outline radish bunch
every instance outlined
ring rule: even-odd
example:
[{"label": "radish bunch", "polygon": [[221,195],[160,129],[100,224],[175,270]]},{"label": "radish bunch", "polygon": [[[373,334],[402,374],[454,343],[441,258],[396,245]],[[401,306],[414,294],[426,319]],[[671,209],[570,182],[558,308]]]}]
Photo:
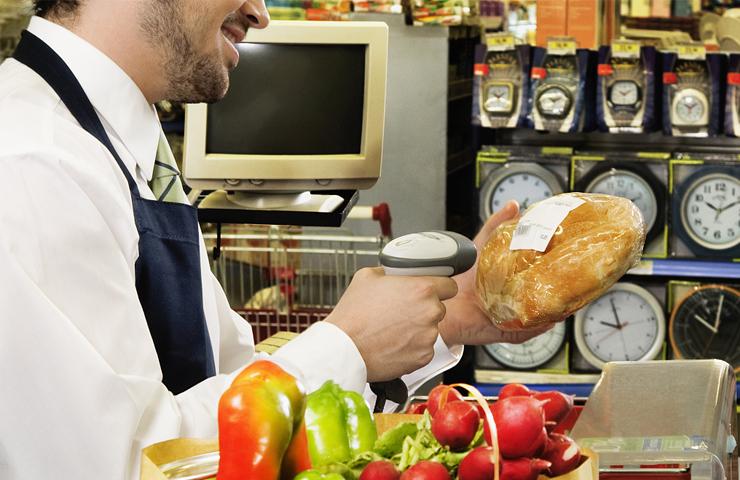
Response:
[{"label": "radish bunch", "polygon": [[[581,456],[578,446],[567,436],[550,432],[568,415],[573,405],[573,397],[565,395],[558,391],[534,392],[520,384],[509,384],[501,389],[498,402],[494,403],[492,409],[497,431],[497,436],[501,458],[500,480],[535,480],[541,472],[553,477],[567,473],[573,470],[580,464]],[[489,480],[493,478],[493,465],[491,461],[491,446],[476,448],[463,459],[459,468],[459,480]],[[491,442],[490,433],[486,430],[485,437],[490,446]]]}]

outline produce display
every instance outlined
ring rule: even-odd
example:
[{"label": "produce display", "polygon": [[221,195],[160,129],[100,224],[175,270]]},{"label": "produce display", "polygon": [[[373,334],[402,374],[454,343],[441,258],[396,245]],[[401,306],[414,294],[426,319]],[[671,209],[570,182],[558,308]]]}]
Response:
[{"label": "produce display", "polygon": [[529,207],[520,218],[504,223],[497,228],[481,252],[477,271],[476,288],[481,305],[495,324],[505,330],[531,329],[562,321],[573,313],[602,295],[639,260],[645,243],[646,226],[639,209],[629,199],[602,194],[566,193],[548,198]]},{"label": "produce display", "polygon": [[[421,415],[401,416],[405,421],[393,422],[379,436],[376,423],[362,397],[354,392],[345,391],[331,381],[307,396],[300,382],[270,361],[260,360],[242,371],[221,398],[218,412],[220,456],[216,480],[258,479],[266,480],[536,480],[541,475],[559,477],[579,468],[585,460],[575,442],[567,436],[554,432],[573,409],[573,398],[556,391],[535,392],[522,385],[514,384],[504,387],[498,400],[491,404],[474,388],[466,384],[440,385],[432,390],[421,409],[417,404],[409,408],[424,411]],[[469,396],[463,396],[458,389],[466,390]]]}]

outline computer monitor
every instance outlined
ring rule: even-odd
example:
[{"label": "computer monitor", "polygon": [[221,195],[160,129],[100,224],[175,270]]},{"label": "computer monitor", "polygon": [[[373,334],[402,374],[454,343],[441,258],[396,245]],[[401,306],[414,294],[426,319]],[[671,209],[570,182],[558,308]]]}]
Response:
[{"label": "computer monitor", "polygon": [[265,30],[250,30],[243,42],[237,45],[240,55],[239,65],[230,75],[230,88],[224,99],[212,105],[198,104],[186,106],[183,173],[186,183],[196,190],[225,190],[231,192],[267,193],[367,189],[375,184],[380,174],[383,142],[388,42],[387,24],[380,22],[329,22],[273,21]]}]

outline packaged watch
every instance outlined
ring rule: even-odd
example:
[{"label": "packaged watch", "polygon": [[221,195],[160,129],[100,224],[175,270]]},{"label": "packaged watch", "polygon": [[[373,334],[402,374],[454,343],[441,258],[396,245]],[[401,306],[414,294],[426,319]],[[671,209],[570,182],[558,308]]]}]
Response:
[{"label": "packaged watch", "polygon": [[707,54],[703,45],[677,45],[676,52],[663,53],[663,125],[665,135],[697,137],[713,136],[720,132],[723,118],[723,108],[726,62],[725,54]]},{"label": "packaged watch", "polygon": [[590,193],[601,193],[628,198],[638,207],[646,224],[647,232],[643,254],[643,258],[666,258],[668,254],[668,199],[669,165],[670,154],[654,152],[579,152],[573,159],[571,180],[573,191],[580,191]]},{"label": "packaged watch", "polygon": [[719,158],[715,155],[703,156],[695,154],[672,159],[670,164],[672,183],[671,210],[671,255],[675,257],[688,258],[695,257],[729,260],[740,260],[740,182],[740,162],[729,158]]},{"label": "packaged watch", "polygon": [[595,79],[597,55],[595,51],[584,49],[577,49],[575,39],[554,37],[549,40],[546,49],[534,48],[531,75],[530,94],[530,124],[535,130],[566,133],[590,131],[595,128]]},{"label": "packaged watch", "polygon": [[656,103],[658,83],[655,76],[657,53],[654,47],[641,46],[639,42],[623,40],[616,41],[610,46],[602,46],[599,51],[596,111],[599,129],[604,132],[623,133],[640,133],[652,131],[656,122]]},{"label": "packaged watch", "polygon": [[513,128],[526,126],[527,101],[529,92],[529,76],[531,48],[527,45],[515,45],[514,35],[509,34],[497,34],[486,37],[486,44],[476,45],[475,55],[473,107],[473,124],[489,128]]},{"label": "packaged watch", "polygon": [[729,136],[740,137],[740,54],[730,54],[727,78],[727,87],[725,111],[725,133]]}]

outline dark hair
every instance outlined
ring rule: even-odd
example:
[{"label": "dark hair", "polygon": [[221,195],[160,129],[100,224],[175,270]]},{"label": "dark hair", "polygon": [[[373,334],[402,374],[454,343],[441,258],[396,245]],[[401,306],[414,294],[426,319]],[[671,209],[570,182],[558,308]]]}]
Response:
[{"label": "dark hair", "polygon": [[72,14],[79,6],[81,0],[34,0],[34,7],[35,14],[46,18],[48,15],[61,16]]}]

